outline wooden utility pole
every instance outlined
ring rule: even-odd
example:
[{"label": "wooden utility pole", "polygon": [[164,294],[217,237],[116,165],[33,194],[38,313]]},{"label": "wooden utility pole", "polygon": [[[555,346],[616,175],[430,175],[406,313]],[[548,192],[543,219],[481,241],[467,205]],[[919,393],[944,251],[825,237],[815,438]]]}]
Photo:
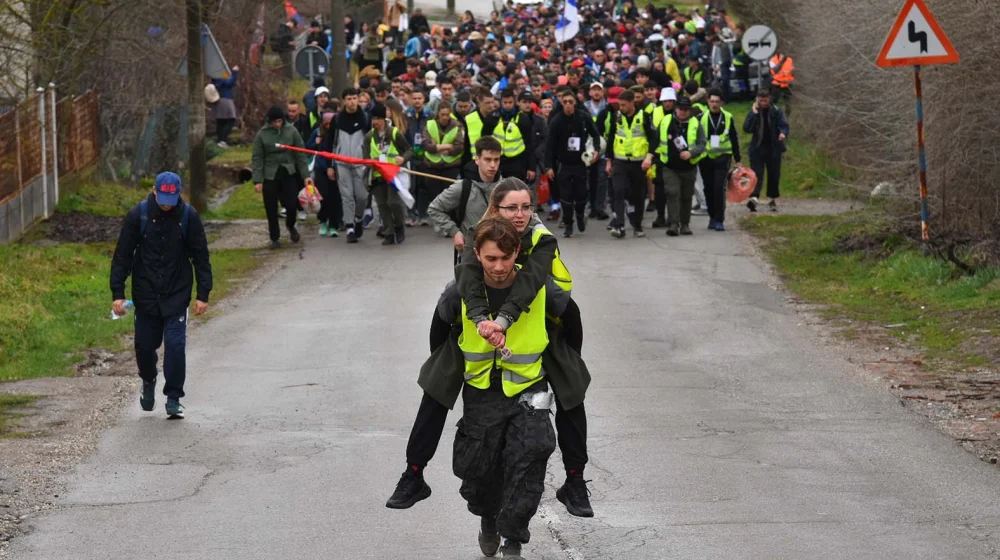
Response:
[{"label": "wooden utility pole", "polygon": [[206,133],[203,57],[201,37],[202,37],[202,0],[185,0],[186,9],[188,84],[189,126],[188,130],[189,140],[189,173],[188,182],[190,190],[190,202],[198,212],[203,213],[207,210]]},{"label": "wooden utility pole", "polygon": [[450,17],[455,15],[455,0],[447,0],[446,6],[447,8],[447,13]]},{"label": "wooden utility pole", "polygon": [[331,0],[330,6],[331,16],[332,43],[331,54],[331,97],[340,97],[342,91],[348,87],[345,34],[344,21],[344,0]]}]

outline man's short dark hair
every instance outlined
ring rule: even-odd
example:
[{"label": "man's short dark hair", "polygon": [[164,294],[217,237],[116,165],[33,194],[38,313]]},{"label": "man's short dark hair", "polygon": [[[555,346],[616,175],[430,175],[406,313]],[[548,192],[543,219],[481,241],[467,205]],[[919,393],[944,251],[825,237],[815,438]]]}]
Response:
[{"label": "man's short dark hair", "polygon": [[465,91],[461,91],[463,92],[458,93],[456,97],[456,102],[467,102],[472,103],[472,98],[469,92]]},{"label": "man's short dark hair", "polygon": [[502,91],[501,95],[501,99],[511,98],[515,98],[515,93],[513,89],[511,88],[506,88]]},{"label": "man's short dark hair", "polygon": [[724,99],[724,95],[722,90],[719,88],[713,88],[709,90],[708,95],[709,98],[713,97],[717,97],[721,99]]},{"label": "man's short dark hair", "polygon": [[493,152],[502,153],[502,147],[498,139],[492,136],[483,136],[478,140],[477,140],[474,146],[477,154],[481,154],[487,151]]},{"label": "man's short dark hair", "polygon": [[451,77],[447,75],[445,75],[437,78],[437,82],[438,86],[439,86],[443,84],[452,84],[453,86],[453,81]]},{"label": "man's short dark hair", "polygon": [[647,77],[647,78],[651,77],[651,74],[648,68],[643,67],[636,70],[635,75],[637,76],[641,75]]},{"label": "man's short dark hair", "polygon": [[385,82],[381,82],[376,85],[374,89],[375,93],[383,93],[387,94],[391,93],[391,84]]},{"label": "man's short dark hair", "polygon": [[341,98],[345,98],[349,96],[356,96],[360,95],[360,91],[356,88],[350,87],[352,88],[345,88],[342,93]]},{"label": "man's short dark hair", "polygon": [[636,97],[634,92],[630,90],[626,90],[619,95],[619,100],[631,102],[635,101],[635,97]]}]

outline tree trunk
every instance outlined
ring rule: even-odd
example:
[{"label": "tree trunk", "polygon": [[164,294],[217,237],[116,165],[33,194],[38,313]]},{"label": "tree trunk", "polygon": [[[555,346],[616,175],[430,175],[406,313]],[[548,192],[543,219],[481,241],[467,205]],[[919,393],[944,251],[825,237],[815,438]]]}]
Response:
[{"label": "tree trunk", "polygon": [[206,159],[205,137],[206,133],[203,57],[201,38],[202,19],[203,13],[201,0],[185,0],[186,6],[187,49],[189,103],[189,168],[190,202],[199,213],[203,213],[207,210]]},{"label": "tree trunk", "polygon": [[331,97],[340,97],[342,91],[348,87],[345,35],[344,22],[344,0],[331,0],[331,21],[330,25],[332,30],[331,67]]},{"label": "tree trunk", "polygon": [[450,17],[451,16],[455,15],[455,0],[447,0],[447,13]]}]

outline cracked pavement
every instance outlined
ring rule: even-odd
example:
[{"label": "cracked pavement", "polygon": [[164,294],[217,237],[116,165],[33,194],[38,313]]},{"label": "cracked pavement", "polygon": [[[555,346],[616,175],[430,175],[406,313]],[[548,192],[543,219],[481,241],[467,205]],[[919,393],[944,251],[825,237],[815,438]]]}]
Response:
[{"label": "cracked pavement", "polygon": [[[586,325],[585,355],[594,378],[588,398],[591,462],[588,469],[596,518],[572,518],[553,496],[563,477],[558,451],[549,464],[548,488],[524,553],[532,560],[635,559],[885,558],[934,559],[997,558],[1000,493],[996,469],[975,459],[850,364],[836,347],[825,347],[770,283],[772,279],[739,232],[704,232],[704,218],[696,218],[694,238],[668,239],[655,229],[647,239],[612,240],[597,221],[586,234],[560,241]],[[414,227],[403,247],[380,247],[372,234],[355,247],[338,240],[308,238],[302,255],[231,311],[201,327],[188,346],[187,420],[166,421],[160,394],[155,413],[142,413],[135,398],[116,425],[102,436],[97,452],[75,470],[56,508],[27,519],[31,533],[11,543],[15,559],[235,558],[478,559],[478,520],[466,511],[449,463],[457,413],[451,413],[438,454],[426,473],[434,495],[407,511],[384,508],[403,466],[405,444],[420,398],[415,376],[427,353],[427,327],[437,297],[452,271],[450,242]]]}]

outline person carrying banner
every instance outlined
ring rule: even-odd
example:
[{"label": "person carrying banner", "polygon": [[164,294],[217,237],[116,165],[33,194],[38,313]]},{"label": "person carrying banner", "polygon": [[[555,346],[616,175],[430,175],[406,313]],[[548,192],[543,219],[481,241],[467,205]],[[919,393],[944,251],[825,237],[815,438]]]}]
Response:
[{"label": "person carrying banner", "polygon": [[[396,127],[388,124],[386,118],[387,114],[386,107],[379,103],[371,111],[372,130],[364,137],[364,145],[368,147],[368,158],[401,166],[405,164],[412,154],[412,149],[405,137]],[[376,168],[370,170],[371,191],[377,205],[382,220],[385,236],[381,245],[393,245],[401,243],[405,240],[405,222],[406,207],[395,187],[389,184]]]}]

